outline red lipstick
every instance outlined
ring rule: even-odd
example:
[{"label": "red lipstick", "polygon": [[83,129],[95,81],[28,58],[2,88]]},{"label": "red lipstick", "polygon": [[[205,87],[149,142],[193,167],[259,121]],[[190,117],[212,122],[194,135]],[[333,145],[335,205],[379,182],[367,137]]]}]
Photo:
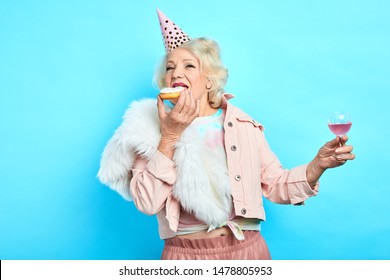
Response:
[{"label": "red lipstick", "polygon": [[182,83],[175,83],[171,86],[174,87],[183,87],[188,88],[188,86],[186,84]]}]

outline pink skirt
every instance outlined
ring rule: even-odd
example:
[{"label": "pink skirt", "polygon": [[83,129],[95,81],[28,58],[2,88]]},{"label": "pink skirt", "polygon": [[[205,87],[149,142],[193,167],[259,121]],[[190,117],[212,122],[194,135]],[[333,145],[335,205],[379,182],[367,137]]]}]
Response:
[{"label": "pink skirt", "polygon": [[165,240],[165,243],[161,258],[163,260],[267,260],[271,259],[269,251],[264,239],[258,231],[244,231],[245,240],[240,241],[236,239],[234,235],[220,236],[221,237],[202,239],[183,239],[175,237]]}]

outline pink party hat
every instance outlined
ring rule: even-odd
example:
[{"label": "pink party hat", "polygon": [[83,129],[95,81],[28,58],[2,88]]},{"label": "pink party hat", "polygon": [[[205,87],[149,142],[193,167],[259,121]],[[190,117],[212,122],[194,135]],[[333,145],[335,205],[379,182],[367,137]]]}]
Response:
[{"label": "pink party hat", "polygon": [[167,53],[178,47],[184,43],[190,40],[190,37],[180,29],[177,25],[158,9],[157,8],[158,19],[159,17],[160,26],[162,33],[165,49]]}]

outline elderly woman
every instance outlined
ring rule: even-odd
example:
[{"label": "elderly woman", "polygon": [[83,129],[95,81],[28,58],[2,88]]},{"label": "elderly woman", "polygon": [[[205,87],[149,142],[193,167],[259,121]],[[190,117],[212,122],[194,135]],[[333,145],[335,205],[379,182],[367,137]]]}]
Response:
[{"label": "elderly woman", "polygon": [[127,111],[122,124],[111,139],[104,150],[98,175],[101,181],[117,191],[125,198],[133,201],[138,209],[147,214],[157,214],[160,237],[166,241],[161,259],[271,259],[266,243],[260,234],[260,223],[265,220],[262,196],[276,203],[300,205],[308,198],[318,193],[318,180],[326,169],[342,165],[348,160],[354,159],[351,146],[346,145],[347,137],[335,138],[324,145],[310,163],[287,170],[283,169],[278,159],[271,150],[265,138],[262,125],[228,102],[232,95],[224,93],[223,88],[227,79],[227,71],[221,62],[219,48],[216,42],[203,38],[191,39],[165,15],[158,11],[162,31],[167,53],[156,75],[157,84],[161,87],[184,87],[178,98],[165,102],[160,98],[134,102]]}]

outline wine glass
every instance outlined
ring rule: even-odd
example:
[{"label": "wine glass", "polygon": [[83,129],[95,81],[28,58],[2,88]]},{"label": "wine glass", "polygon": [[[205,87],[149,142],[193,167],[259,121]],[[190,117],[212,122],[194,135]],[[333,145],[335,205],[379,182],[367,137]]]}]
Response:
[{"label": "wine glass", "polygon": [[328,120],[328,126],[331,131],[339,138],[339,144],[341,147],[341,137],[345,135],[350,129],[352,125],[352,121],[349,112],[343,111],[335,111],[330,114]]}]

